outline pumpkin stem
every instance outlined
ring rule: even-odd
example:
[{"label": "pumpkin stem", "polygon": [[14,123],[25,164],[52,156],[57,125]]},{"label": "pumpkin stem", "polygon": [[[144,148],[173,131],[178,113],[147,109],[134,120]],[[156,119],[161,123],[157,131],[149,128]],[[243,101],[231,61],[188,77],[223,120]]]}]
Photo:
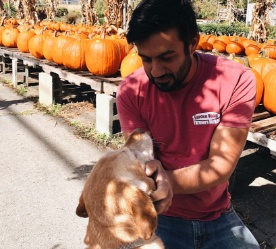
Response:
[{"label": "pumpkin stem", "polygon": [[100,37],[101,39],[105,39],[106,34],[104,28],[101,32]]},{"label": "pumpkin stem", "polygon": [[269,50],[267,49],[260,49],[259,54],[260,54],[262,58],[269,58]]},{"label": "pumpkin stem", "polygon": [[132,49],[133,53],[138,53],[137,45],[136,47],[134,44],[133,51]]},{"label": "pumpkin stem", "polygon": [[214,48],[213,47],[212,52],[215,56],[219,56],[220,54],[216,48]]},{"label": "pumpkin stem", "polygon": [[249,61],[247,57],[245,57],[243,58],[244,66],[245,66],[249,68],[250,68]]},{"label": "pumpkin stem", "polygon": [[234,60],[235,60],[235,56],[236,58],[235,53],[231,53],[229,56],[229,59]]},{"label": "pumpkin stem", "polygon": [[240,36],[244,37],[245,33],[246,32],[242,32],[239,34],[237,35]]}]

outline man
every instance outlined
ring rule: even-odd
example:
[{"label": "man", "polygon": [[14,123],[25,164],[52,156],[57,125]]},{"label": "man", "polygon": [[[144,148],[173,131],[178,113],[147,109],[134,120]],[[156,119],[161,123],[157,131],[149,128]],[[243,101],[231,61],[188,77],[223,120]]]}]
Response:
[{"label": "man", "polygon": [[245,143],[255,104],[256,83],[253,74],[244,66],[225,58],[195,52],[199,37],[194,11],[190,2],[186,0],[143,0],[134,11],[130,21],[127,36],[128,42],[136,45],[143,62],[143,68],[139,69],[123,80],[118,89],[117,96],[117,107],[122,130],[126,139],[134,128],[141,128],[150,133],[156,146],[155,151],[156,160],[148,162],[146,166],[146,174],[155,178],[158,187],[151,197],[159,214],[157,234],[163,241],[167,249],[182,249],[195,248],[214,249],[219,248],[226,249],[259,248],[258,242],[239,218],[231,206],[230,195],[228,191],[228,180],[235,168]]}]

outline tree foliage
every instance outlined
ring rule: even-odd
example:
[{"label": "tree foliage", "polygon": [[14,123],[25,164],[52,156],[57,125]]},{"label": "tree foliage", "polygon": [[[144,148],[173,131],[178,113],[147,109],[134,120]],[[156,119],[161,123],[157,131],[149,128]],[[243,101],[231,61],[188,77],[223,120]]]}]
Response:
[{"label": "tree foliage", "polygon": [[197,18],[204,19],[215,19],[217,15],[217,8],[218,4],[217,0],[197,0],[193,2],[194,7],[197,17]]}]

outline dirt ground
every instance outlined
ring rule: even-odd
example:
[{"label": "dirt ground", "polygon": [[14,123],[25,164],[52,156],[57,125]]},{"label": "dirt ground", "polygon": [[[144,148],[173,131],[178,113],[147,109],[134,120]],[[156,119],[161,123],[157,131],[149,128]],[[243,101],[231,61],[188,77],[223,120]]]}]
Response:
[{"label": "dirt ground", "polygon": [[[247,142],[236,169],[235,186],[232,195],[233,204],[237,212],[258,240],[262,249],[276,249],[276,160],[272,158],[267,150],[256,145],[250,142]],[[64,89],[63,116],[70,122],[79,122],[86,126],[90,126],[95,124],[95,93],[86,86],[74,86],[65,84]],[[34,100],[38,100],[38,85],[37,78],[34,76],[29,87],[27,87],[27,91],[24,95]],[[0,80],[10,81],[10,75],[0,74]]]}]

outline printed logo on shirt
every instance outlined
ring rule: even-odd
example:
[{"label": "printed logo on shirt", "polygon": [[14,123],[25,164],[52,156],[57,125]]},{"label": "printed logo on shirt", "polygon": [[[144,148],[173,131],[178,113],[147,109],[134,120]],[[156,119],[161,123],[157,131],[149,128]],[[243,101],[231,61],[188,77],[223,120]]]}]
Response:
[{"label": "printed logo on shirt", "polygon": [[213,112],[205,112],[203,113],[199,113],[192,116],[194,124],[195,125],[203,125],[214,124],[218,124],[220,121],[220,114]]}]

